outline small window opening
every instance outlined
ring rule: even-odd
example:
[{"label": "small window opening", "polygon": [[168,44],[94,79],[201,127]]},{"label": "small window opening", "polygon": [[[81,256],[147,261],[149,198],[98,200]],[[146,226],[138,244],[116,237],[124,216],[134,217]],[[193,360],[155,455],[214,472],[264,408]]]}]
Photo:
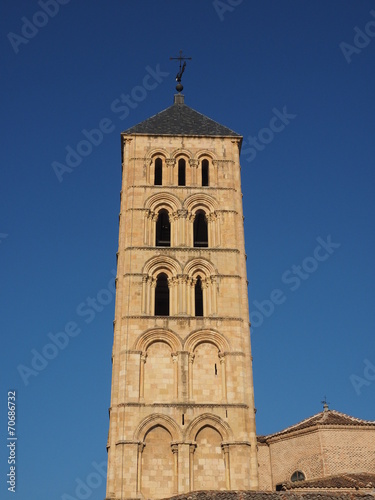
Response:
[{"label": "small window opening", "polygon": [[276,491],[282,491],[283,484],[281,483],[277,484],[276,485]]},{"label": "small window opening", "polygon": [[169,294],[168,279],[166,273],[160,273],[157,278],[157,281],[155,291],[155,316],[169,316]]},{"label": "small window opening", "polygon": [[184,159],[180,159],[178,162],[178,185],[181,186],[185,186],[186,184],[186,163]]},{"label": "small window opening", "polygon": [[202,284],[200,276],[197,279],[195,286],[195,316],[203,316],[203,297]]},{"label": "small window opening", "polygon": [[225,412],[226,410],[226,418],[228,418],[228,412],[226,408]]},{"label": "small window opening", "polygon": [[217,376],[217,365],[215,362],[215,376]]},{"label": "small window opening", "polygon": [[202,162],[202,186],[209,186],[209,163],[207,159],[204,159]]},{"label": "small window opening", "polygon": [[160,158],[156,158],[154,168],[155,169],[154,174],[154,185],[162,185],[162,159]]},{"label": "small window opening", "polygon": [[182,414],[182,425],[184,425],[184,414]]},{"label": "small window opening", "polygon": [[301,481],[305,480],[305,476],[303,472],[299,471],[296,471],[292,474],[291,479],[292,482]]},{"label": "small window opening", "polygon": [[156,224],[156,246],[160,246],[169,247],[170,245],[170,226],[169,215],[166,209],[160,210]]},{"label": "small window opening", "polygon": [[203,210],[199,210],[196,214],[194,221],[194,226],[193,230],[194,234],[194,247],[208,247],[208,232],[206,216]]}]

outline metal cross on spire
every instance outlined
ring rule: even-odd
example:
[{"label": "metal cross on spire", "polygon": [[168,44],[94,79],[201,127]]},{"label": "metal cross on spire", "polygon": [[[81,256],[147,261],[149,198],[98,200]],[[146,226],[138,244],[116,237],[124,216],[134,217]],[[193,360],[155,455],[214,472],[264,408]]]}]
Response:
[{"label": "metal cross on spire", "polygon": [[[179,56],[177,57],[170,57],[170,60],[179,60],[179,71],[176,76],[176,81],[178,82],[176,86],[176,90],[180,93],[183,89],[181,82],[182,75],[185,69],[186,65],[186,61],[193,59],[190,57],[186,57],[182,55],[182,50],[179,51]],[[182,61],[184,61],[183,63],[182,65]]]},{"label": "metal cross on spire", "polygon": [[329,406],[329,402],[327,402],[327,399],[325,395],[324,398],[321,402],[323,405],[323,409],[324,411],[328,411],[329,407],[328,404]]}]

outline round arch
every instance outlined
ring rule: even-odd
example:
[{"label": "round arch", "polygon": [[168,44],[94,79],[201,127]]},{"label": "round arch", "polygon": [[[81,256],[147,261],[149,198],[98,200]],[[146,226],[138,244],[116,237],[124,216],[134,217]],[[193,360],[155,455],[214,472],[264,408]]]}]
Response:
[{"label": "round arch", "polygon": [[172,212],[176,212],[178,210],[182,207],[180,200],[175,196],[167,192],[161,192],[163,193],[158,193],[152,196],[146,200],[145,204],[145,208],[153,212],[155,212],[162,208],[168,209]]},{"label": "round arch", "polygon": [[185,266],[184,270],[184,274],[187,274],[188,276],[195,277],[196,274],[203,273],[207,277],[209,277],[217,274],[217,273],[213,265],[208,260],[201,258],[196,258],[189,261]]},{"label": "round arch", "polygon": [[229,343],[225,337],[220,333],[212,329],[207,329],[203,330],[196,330],[189,334],[184,343],[184,350],[193,353],[197,346],[202,343],[206,342],[214,344],[218,349],[222,353],[230,351],[230,347]]},{"label": "round arch", "polygon": [[185,432],[185,439],[189,441],[195,441],[197,435],[202,428],[207,427],[211,427],[215,429],[220,435],[223,442],[229,442],[233,440],[233,432],[228,424],[219,417],[215,415],[207,413],[198,416],[190,423]]},{"label": "round arch", "polygon": [[172,331],[160,328],[156,328],[154,329],[150,329],[144,332],[139,336],[134,345],[134,350],[145,352],[149,346],[155,342],[164,342],[170,346],[172,352],[177,352],[182,350],[182,342],[178,335]]},{"label": "round arch", "polygon": [[170,257],[164,255],[151,258],[150,260],[146,262],[143,269],[143,273],[149,276],[154,276],[160,272],[164,272],[170,278],[175,277],[179,274],[181,274],[181,266],[177,261]]},{"label": "round arch", "polygon": [[152,160],[157,156],[162,156],[164,160],[169,158],[169,154],[167,150],[163,148],[154,148],[148,152],[146,156],[146,159]]},{"label": "round arch", "polygon": [[134,440],[138,441],[143,442],[147,434],[155,427],[160,426],[164,428],[168,431],[171,436],[171,441],[180,441],[182,438],[182,434],[181,430],[175,421],[170,417],[166,415],[158,414],[153,414],[146,417],[137,427],[134,433]]},{"label": "round arch", "polygon": [[206,209],[210,213],[215,212],[218,208],[218,204],[216,200],[210,196],[206,194],[202,193],[198,193],[190,196],[185,200],[183,204],[185,209],[189,212],[194,213],[200,209]]}]

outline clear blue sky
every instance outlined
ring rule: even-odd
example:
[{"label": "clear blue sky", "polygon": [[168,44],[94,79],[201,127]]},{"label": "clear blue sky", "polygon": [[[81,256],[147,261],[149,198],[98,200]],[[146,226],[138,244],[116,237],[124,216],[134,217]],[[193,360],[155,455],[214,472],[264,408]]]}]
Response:
[{"label": "clear blue sky", "polygon": [[[235,1],[223,0],[221,7],[213,1],[68,1],[43,16],[37,0],[5,0],[0,7],[2,112],[0,204],[1,326],[1,498],[12,497],[7,491],[6,405],[8,391],[17,390],[17,498],[47,500],[89,495],[92,500],[105,498],[105,481],[92,463],[105,462],[110,394],[114,304],[110,281],[116,265],[120,181],[120,132],[172,104],[177,66],[168,60],[181,49],[191,58],[184,75],[185,103],[243,135],[242,171],[250,310],[254,312],[252,339],[258,434],[276,432],[320,411],[324,394],[333,408],[357,417],[374,420],[375,366],[374,334],[375,330],[374,215],[375,101],[374,96],[375,14],[373,1]],[[99,123],[107,131],[81,162],[58,178],[52,166],[54,161],[66,165],[67,147],[75,148]],[[30,368],[35,352],[41,353],[53,336],[67,328],[72,335],[66,347],[46,352],[55,359],[39,362],[38,369],[21,378],[19,365]],[[134,95],[130,107],[119,110],[120,94]],[[88,301],[97,294],[105,305],[95,312]],[[158,81],[148,78],[149,90],[142,87],[146,75],[159,70]],[[335,243],[327,253],[318,241]],[[275,117],[284,111],[285,123]],[[270,297],[277,302],[271,314]]]}]

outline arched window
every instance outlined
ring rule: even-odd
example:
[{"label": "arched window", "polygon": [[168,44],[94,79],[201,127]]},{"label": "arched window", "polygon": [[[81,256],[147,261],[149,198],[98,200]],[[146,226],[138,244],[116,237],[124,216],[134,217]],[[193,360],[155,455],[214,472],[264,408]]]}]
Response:
[{"label": "arched window", "polygon": [[161,158],[157,158],[155,159],[154,168],[154,185],[162,185],[162,160]]},{"label": "arched window", "polygon": [[202,162],[202,186],[209,186],[209,163],[207,159],[204,159]]},{"label": "arched window", "polygon": [[157,278],[156,286],[155,291],[155,316],[169,316],[169,294],[168,279],[166,273],[160,273]]},{"label": "arched window", "polygon": [[186,184],[186,163],[184,159],[182,157],[178,162],[178,185],[181,186],[185,186]]},{"label": "arched window", "polygon": [[198,277],[195,286],[195,316],[203,316],[203,294],[201,277],[199,275]]},{"label": "arched window", "polygon": [[194,235],[194,247],[208,247],[208,232],[206,216],[204,210],[198,210],[195,216],[194,223],[193,231]]},{"label": "arched window", "polygon": [[156,224],[156,246],[170,247],[170,226],[169,215],[166,209],[160,210]]},{"label": "arched window", "polygon": [[301,471],[296,471],[292,474],[291,479],[292,482],[301,481],[305,480],[305,476],[303,472]]}]

